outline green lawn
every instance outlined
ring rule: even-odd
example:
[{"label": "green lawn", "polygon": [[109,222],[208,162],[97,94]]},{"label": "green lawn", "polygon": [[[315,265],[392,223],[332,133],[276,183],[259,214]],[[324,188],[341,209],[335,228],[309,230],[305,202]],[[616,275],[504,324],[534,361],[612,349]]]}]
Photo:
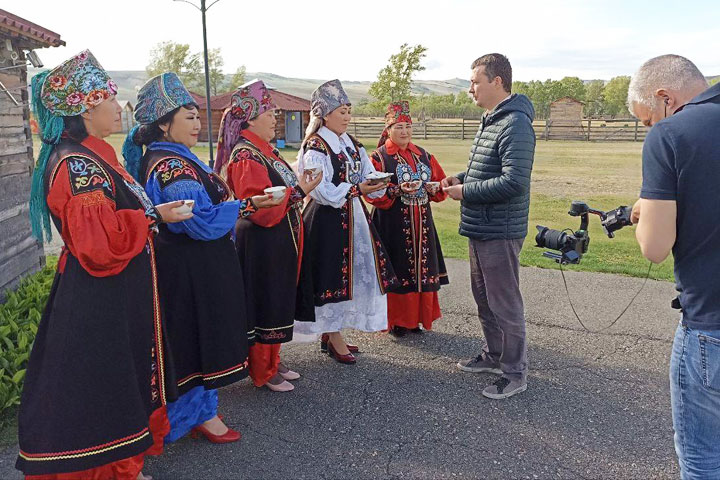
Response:
[{"label": "green lawn", "polygon": [[[591,207],[606,211],[621,205],[632,205],[637,198],[641,183],[641,143],[624,142],[602,143],[571,141],[538,141],[533,174],[529,234],[520,257],[523,265],[557,269],[557,264],[541,255],[542,250],[534,247],[535,225],[539,224],[558,229],[579,228],[579,219],[567,215],[571,200],[586,201]],[[617,232],[615,239],[609,239],[603,234],[598,217],[592,215],[590,225],[591,244],[580,265],[568,267],[577,270],[616,273],[634,276],[644,276],[649,264],[641,255],[634,237],[634,228],[627,227]],[[459,203],[449,199],[432,207],[445,255],[454,258],[467,258],[467,239],[458,235]],[[419,144],[434,154],[448,175],[465,170],[471,140],[417,140]],[[651,279],[673,280],[672,259],[652,268]],[[108,139],[120,152],[123,136],[114,135]],[[193,150],[202,160],[208,157],[208,147],[197,147]],[[283,149],[283,155],[289,162],[294,161],[297,150]],[[368,147],[376,145],[376,139],[360,139]]]}]

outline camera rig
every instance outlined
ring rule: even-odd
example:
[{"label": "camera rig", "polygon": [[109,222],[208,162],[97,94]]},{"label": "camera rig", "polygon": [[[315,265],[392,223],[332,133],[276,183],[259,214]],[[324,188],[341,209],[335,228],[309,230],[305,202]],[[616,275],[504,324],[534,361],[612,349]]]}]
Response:
[{"label": "camera rig", "polygon": [[555,250],[559,252],[543,252],[543,256],[550,258],[561,264],[577,264],[588,250],[590,239],[588,230],[589,222],[589,214],[598,215],[605,234],[610,238],[614,238],[614,232],[626,226],[631,225],[631,208],[627,206],[620,206],[613,210],[605,212],[591,208],[587,203],[580,201],[572,201],[568,215],[581,218],[580,228],[576,231],[568,229],[562,231],[556,230],[540,225],[536,226],[538,233],[535,238],[537,247]]}]

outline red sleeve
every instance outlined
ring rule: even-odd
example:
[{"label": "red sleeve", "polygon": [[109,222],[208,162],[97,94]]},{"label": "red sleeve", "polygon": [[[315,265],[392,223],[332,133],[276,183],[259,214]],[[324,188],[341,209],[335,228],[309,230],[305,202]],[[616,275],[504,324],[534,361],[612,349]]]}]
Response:
[{"label": "red sleeve", "polygon": [[[389,183],[385,195],[377,198],[371,198],[367,196],[363,197],[367,202],[380,209],[387,210],[391,208],[395,201],[396,196],[391,196],[391,192],[396,190],[392,188],[395,184]],[[370,158],[376,171],[381,172],[385,172],[384,165],[380,158],[379,154],[375,151],[370,156]]]},{"label": "red sleeve", "polygon": [[152,220],[147,217],[142,209],[132,210],[128,209],[116,210],[115,199],[115,186],[112,177],[99,165],[85,158],[78,159],[72,157],[62,161],[57,168],[55,177],[49,189],[47,200],[50,211],[61,220],[62,230],[61,235],[68,249],[79,261],[82,267],[91,275],[97,277],[104,277],[116,275],[123,271],[130,261],[141,253],[147,241]]},{"label": "red sleeve", "polygon": [[[441,166],[434,156],[435,155],[430,155],[430,162],[432,174],[431,175],[431,181],[435,181],[439,182],[447,176]],[[436,194],[430,197],[431,201],[437,202],[441,202],[447,198],[448,194],[440,188]]]},{"label": "red sleeve", "polygon": [[[228,165],[228,181],[237,199],[243,199],[258,195],[264,195],[264,189],[272,186],[267,169],[261,162],[256,153],[248,149],[239,148]],[[285,216],[289,208],[293,190],[287,187],[285,197],[282,203],[274,207],[259,209],[252,215],[247,218],[254,223],[263,227],[271,227],[277,225]]]}]

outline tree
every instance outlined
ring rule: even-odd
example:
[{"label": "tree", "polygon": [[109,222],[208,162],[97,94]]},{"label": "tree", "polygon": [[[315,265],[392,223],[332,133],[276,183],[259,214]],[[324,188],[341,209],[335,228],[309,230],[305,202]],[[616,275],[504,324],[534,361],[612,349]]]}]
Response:
[{"label": "tree", "polygon": [[[222,57],[220,48],[217,48],[208,50],[208,62],[209,70],[210,90],[211,96],[226,91],[225,76],[222,70],[224,65],[224,61]],[[205,80],[204,59],[203,52],[193,54],[190,61],[193,73],[190,82],[192,87],[205,92]]]},{"label": "tree", "polygon": [[604,92],[606,113],[613,116],[627,114],[627,97],[630,80],[630,76],[619,76],[613,78],[605,85]]},{"label": "tree", "polygon": [[585,117],[595,117],[603,115],[605,108],[604,89],[605,85],[603,80],[593,80],[586,85],[585,92]]},{"label": "tree", "polygon": [[584,103],[586,92],[586,88],[583,82],[577,77],[565,77],[559,81],[557,96],[559,96],[551,101],[553,101],[566,96],[573,98]]},{"label": "tree", "polygon": [[[150,77],[169,71],[177,73],[179,77],[188,89],[205,93],[204,57],[202,52],[191,54],[189,45],[167,41],[158,44],[150,51],[150,62],[145,69]],[[245,67],[240,67],[236,72],[231,83],[227,84],[223,70],[224,62],[220,48],[208,50],[208,58],[211,96],[222,93],[244,83]],[[235,85],[235,79],[241,72],[243,81]]]},{"label": "tree", "polygon": [[231,80],[229,85],[229,89],[232,90],[237,89],[241,85],[243,85],[246,81],[245,76],[246,78],[246,67],[243,65],[236,69],[236,71],[233,76]]},{"label": "tree", "polygon": [[[369,94],[376,98],[380,102],[387,103],[395,99],[410,99],[412,77],[414,73],[426,69],[421,64],[422,60],[426,55],[427,48],[421,45],[409,46],[408,43],[401,45],[399,53],[390,56],[388,65],[379,72],[377,80],[370,85]],[[395,82],[395,86],[391,88],[391,82]]]},{"label": "tree", "polygon": [[146,72],[150,78],[165,72],[175,72],[183,82],[187,84],[196,75],[198,66],[193,63],[193,57],[189,52],[190,48],[188,44],[180,44],[168,41],[155,45],[150,52],[150,62],[146,68]]},{"label": "tree", "polygon": [[720,82],[720,76],[717,76],[709,81],[709,85],[712,86]]}]

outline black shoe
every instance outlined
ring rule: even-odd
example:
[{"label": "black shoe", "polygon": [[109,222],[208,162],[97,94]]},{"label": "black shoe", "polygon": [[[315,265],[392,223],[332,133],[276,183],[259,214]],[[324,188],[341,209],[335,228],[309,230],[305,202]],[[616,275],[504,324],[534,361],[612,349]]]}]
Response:
[{"label": "black shoe", "polygon": [[423,328],[422,330],[419,326],[415,328],[410,330],[410,332],[416,334],[420,334],[424,333],[424,332]]},{"label": "black shoe", "polygon": [[406,336],[409,330],[408,329],[404,327],[394,326],[389,331],[389,333],[397,338],[398,338]]}]

